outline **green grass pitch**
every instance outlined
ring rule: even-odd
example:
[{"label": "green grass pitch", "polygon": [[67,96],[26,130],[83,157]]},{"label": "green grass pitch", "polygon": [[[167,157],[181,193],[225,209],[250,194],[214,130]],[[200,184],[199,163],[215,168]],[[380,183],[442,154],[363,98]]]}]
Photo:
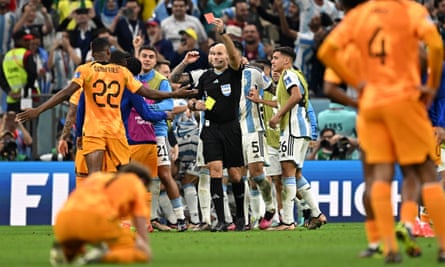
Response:
[{"label": "green grass pitch", "polygon": [[[356,254],[367,246],[362,223],[330,223],[312,232],[299,227],[294,231],[256,231],[219,233],[201,232],[167,233],[155,232],[149,235],[154,257],[150,265],[154,267],[189,267],[211,267],[215,266],[238,267],[262,267],[266,266],[275,267],[349,267],[384,266],[383,259],[359,259]],[[32,226],[18,227],[0,226],[0,267],[43,267],[50,266],[48,260],[49,250],[53,240],[53,234],[50,226]],[[413,259],[403,254],[403,262],[401,266],[423,267],[428,266],[438,266],[436,259],[438,248],[435,238],[419,238],[418,240],[422,248],[423,257]],[[133,266],[148,266],[145,264],[134,264]],[[117,266],[103,264],[102,266]]]}]

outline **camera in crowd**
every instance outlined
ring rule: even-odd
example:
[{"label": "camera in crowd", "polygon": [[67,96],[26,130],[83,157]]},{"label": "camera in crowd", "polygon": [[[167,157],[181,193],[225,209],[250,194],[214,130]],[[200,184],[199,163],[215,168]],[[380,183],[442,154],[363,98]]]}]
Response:
[{"label": "camera in crowd", "polygon": [[331,156],[331,159],[344,160],[347,158],[347,154],[351,146],[351,144],[348,138],[346,137],[341,137],[333,146],[333,152]]},{"label": "camera in crowd", "polygon": [[8,131],[5,131],[2,135],[1,143],[2,147],[1,152],[0,150],[1,156],[1,158],[6,161],[15,161],[17,157],[18,151],[18,147],[12,133]]},{"label": "camera in crowd", "polygon": [[122,14],[124,17],[128,17],[132,16],[134,12],[133,8],[126,8],[122,10]]}]

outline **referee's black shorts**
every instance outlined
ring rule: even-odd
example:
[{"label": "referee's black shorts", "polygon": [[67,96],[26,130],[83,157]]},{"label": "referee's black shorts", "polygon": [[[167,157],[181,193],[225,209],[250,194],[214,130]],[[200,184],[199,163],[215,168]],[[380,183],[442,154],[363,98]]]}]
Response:
[{"label": "referee's black shorts", "polygon": [[239,121],[234,121],[223,123],[212,123],[207,121],[205,126],[204,126],[201,134],[201,138],[203,142],[203,154],[205,162],[206,163],[219,160],[223,160],[223,168],[240,167],[244,165],[242,146],[242,136]]}]

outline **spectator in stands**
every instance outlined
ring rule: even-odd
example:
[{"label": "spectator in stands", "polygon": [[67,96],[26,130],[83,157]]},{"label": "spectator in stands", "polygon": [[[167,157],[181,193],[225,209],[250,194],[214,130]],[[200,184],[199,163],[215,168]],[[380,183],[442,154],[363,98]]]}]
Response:
[{"label": "spectator in stands", "polygon": [[182,30],[178,33],[181,35],[181,43],[176,52],[172,62],[171,61],[171,65],[174,69],[174,67],[181,63],[188,51],[195,50],[199,52],[198,59],[197,61],[189,65],[185,68],[185,72],[187,72],[198,69],[207,69],[209,65],[208,64],[208,54],[200,49],[196,49],[196,43],[198,39],[197,33],[192,28],[188,28],[184,30]]},{"label": "spectator in stands", "polygon": [[0,161],[22,161],[29,160],[29,158],[24,155],[20,153],[19,153],[16,142],[14,140],[13,135],[12,133],[8,131],[4,131],[1,136],[0,139]]},{"label": "spectator in stands", "polygon": [[208,51],[207,35],[201,22],[196,17],[186,14],[188,4],[188,0],[172,0],[172,15],[168,17],[161,21],[161,29],[166,39],[170,40],[172,42],[174,50],[178,49],[181,43],[181,34],[179,34],[179,31],[184,30],[191,28],[196,32],[198,37],[197,42],[196,48],[200,47],[199,48],[204,51]]},{"label": "spectator in stands", "polygon": [[[73,11],[67,18],[63,20],[59,26],[59,30],[68,30],[69,36],[70,36],[70,42],[72,46],[81,50],[81,55],[82,63],[86,62],[86,55],[90,48],[90,44],[96,34],[96,30],[100,28],[104,27],[99,17],[95,15],[94,9],[90,8],[78,8]],[[68,29],[69,24],[73,18],[76,23],[74,30],[69,30]]]},{"label": "spectator in stands", "polygon": [[[214,17],[218,18],[222,18],[224,14],[224,10],[230,8],[232,5],[232,0],[203,0],[199,1],[199,8],[202,12],[202,14],[213,13]],[[207,23],[204,18],[203,23],[204,27],[206,31],[209,36],[215,37],[215,34],[213,24],[211,24]]]},{"label": "spectator in stands", "polygon": [[241,43],[243,39],[242,34],[242,30],[240,27],[233,25],[230,25],[226,26],[226,32],[230,37],[233,41],[237,41]]},{"label": "spectator in stands", "polygon": [[243,41],[244,55],[250,62],[250,60],[267,59],[267,55],[265,50],[265,46],[261,41],[260,35],[256,26],[257,25],[251,24],[246,24],[243,29]]},{"label": "spectator in stands", "polygon": [[[164,0],[162,1],[158,1],[158,3],[154,11],[153,17],[157,19],[158,21],[162,21],[168,17],[173,13],[172,9],[173,1],[171,0]],[[198,18],[200,17],[200,11],[197,5],[195,6],[194,2],[189,0],[187,0],[187,9],[186,13],[195,17]]]},{"label": "spectator in stands", "polygon": [[[265,20],[277,26],[279,37],[278,43],[282,46],[294,47],[295,38],[290,37],[282,32],[280,25],[280,20],[279,16],[271,13],[272,12],[267,12],[266,8],[262,6],[260,0],[251,0],[250,3],[251,8],[256,10],[260,17]],[[299,30],[300,19],[299,10],[298,6],[294,0],[290,0],[286,15],[286,19],[290,29],[297,31]]]},{"label": "spectator in stands", "polygon": [[101,2],[105,2],[103,6],[97,8],[95,13],[99,14],[99,15],[104,26],[109,30],[111,30],[111,27],[115,18],[119,16],[119,6],[116,0],[108,0],[104,1],[95,1],[95,5]]},{"label": "spectator in stands", "polygon": [[69,40],[69,35],[67,31],[63,31],[56,34],[56,39],[54,40],[49,52],[48,64],[48,68],[54,73],[54,81],[52,89],[52,93],[56,93],[67,85],[73,76],[76,66],[81,63],[81,52],[79,48],[73,48]]},{"label": "spectator in stands", "polygon": [[311,160],[341,160],[352,159],[353,153],[356,149],[358,145],[357,139],[341,135],[336,133],[334,129],[330,128],[325,128],[321,130],[319,139],[315,141],[311,149],[306,158],[306,159]]},{"label": "spectator in stands", "polygon": [[17,22],[14,27],[13,32],[20,30],[22,28],[28,28],[33,31],[36,30],[40,35],[43,42],[43,36],[50,34],[53,30],[53,26],[51,18],[46,8],[41,3],[37,3],[29,2],[22,7],[22,14],[18,18]]},{"label": "spectator in stands", "polygon": [[[65,19],[74,17],[73,16],[72,12],[78,9],[88,9],[93,8],[93,1],[89,0],[76,1],[68,0],[59,0],[57,4],[57,8],[56,9],[58,14],[59,20],[59,25],[62,24]],[[70,20],[63,29],[71,30],[74,30],[77,24],[77,20]]]},{"label": "spectator in stands", "polygon": [[[2,62],[6,52],[10,50],[13,46],[12,37],[12,31],[14,26],[16,22],[16,18],[14,13],[9,10],[9,0],[0,0],[0,27],[4,29],[1,34],[0,43],[0,58]],[[1,90],[0,91],[0,112],[5,112],[7,108],[6,99],[10,89],[5,80],[0,83]]]},{"label": "spectator in stands", "polygon": [[31,42],[34,37],[31,33],[29,29],[23,29],[16,32],[13,36],[16,47],[8,51],[4,56],[2,64],[4,76],[10,88],[7,99],[7,111],[19,112],[21,109],[21,104],[22,93],[26,98],[28,95],[30,90],[34,90],[35,88],[34,84],[37,77],[37,72],[36,65],[30,47]]},{"label": "spectator in stands", "polygon": [[159,53],[161,55],[167,60],[172,61],[175,55],[175,52],[171,41],[166,39],[163,34],[161,30],[159,21],[156,19],[151,19],[146,22],[146,29],[148,40],[146,40],[145,44],[155,47]]},{"label": "spectator in stands", "polygon": [[117,22],[115,28],[111,27],[112,32],[113,31],[117,38],[118,43],[123,50],[131,54],[134,54],[134,48],[132,43],[134,38],[140,34],[146,40],[146,34],[145,25],[141,19],[139,18],[141,10],[140,4],[135,0],[128,0],[125,5],[122,9],[121,16],[117,17]]},{"label": "spectator in stands", "polygon": [[31,148],[33,140],[30,133],[24,126],[21,122],[17,122],[15,119],[16,113],[12,111],[7,111],[9,112],[4,113],[1,127],[0,132],[8,132],[11,136],[16,145],[17,154],[22,155],[29,159],[31,158]]},{"label": "spectator in stands", "polygon": [[48,67],[48,51],[41,46],[42,44],[40,32],[36,28],[32,29],[32,33],[34,37],[30,44],[30,49],[33,55],[36,65],[37,75],[37,86],[35,94],[45,93],[46,94],[50,92],[50,88],[52,77],[51,73]]}]

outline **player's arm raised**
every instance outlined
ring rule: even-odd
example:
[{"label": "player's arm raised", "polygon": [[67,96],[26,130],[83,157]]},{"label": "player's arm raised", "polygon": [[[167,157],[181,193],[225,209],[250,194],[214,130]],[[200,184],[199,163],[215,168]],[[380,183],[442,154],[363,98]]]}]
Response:
[{"label": "player's arm raised", "polygon": [[17,114],[16,116],[16,120],[22,122],[24,122],[33,119],[37,117],[43,112],[59,104],[65,100],[81,87],[76,82],[71,82],[68,86],[58,92],[54,95],[48,100],[42,104],[35,108],[26,109],[25,111]]}]

